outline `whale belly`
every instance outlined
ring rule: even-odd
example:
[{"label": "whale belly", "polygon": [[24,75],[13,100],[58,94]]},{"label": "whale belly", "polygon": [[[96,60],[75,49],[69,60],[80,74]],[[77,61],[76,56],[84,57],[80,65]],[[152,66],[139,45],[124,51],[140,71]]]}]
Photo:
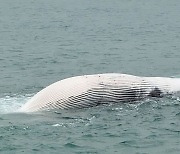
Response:
[{"label": "whale belly", "polygon": [[148,96],[160,96],[162,92],[157,86],[153,84],[146,80],[146,78],[129,75],[123,74],[117,74],[114,73],[110,74],[105,74],[87,75],[68,78],[57,82],[45,88],[39,92],[22,107],[20,111],[27,112],[31,112],[44,110],[55,109],[65,109],[82,108],[96,106],[100,104],[114,103],[134,101],[144,98]]}]

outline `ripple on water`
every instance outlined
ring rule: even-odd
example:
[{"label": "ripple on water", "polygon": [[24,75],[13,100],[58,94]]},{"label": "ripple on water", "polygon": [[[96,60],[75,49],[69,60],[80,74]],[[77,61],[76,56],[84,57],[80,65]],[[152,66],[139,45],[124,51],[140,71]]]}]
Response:
[{"label": "ripple on water", "polygon": [[[176,142],[180,133],[179,130],[179,108],[178,101],[167,98],[162,99],[149,99],[144,101],[136,102],[136,104],[117,104],[105,106],[104,105],[96,107],[80,110],[75,110],[72,112],[67,111],[49,112],[51,111],[35,114],[2,114],[0,121],[3,123],[0,128],[1,134],[0,138],[7,141],[15,137],[18,145],[22,142],[21,138],[23,138],[23,144],[27,144],[26,147],[33,146],[30,151],[41,151],[42,148],[56,151],[59,147],[64,152],[68,152],[79,153],[88,151],[95,154],[98,150],[107,153],[112,152],[112,147],[114,152],[121,150],[127,153],[133,150],[137,151],[142,148],[141,154],[148,149],[158,149],[163,146],[166,149],[168,143],[172,142],[174,146],[172,146],[171,150],[175,148],[177,144]],[[3,145],[3,151],[9,147]],[[13,146],[10,148],[16,147],[16,144],[11,142]],[[47,142],[52,143],[48,146],[46,146]],[[111,149],[110,151],[106,148],[108,147]],[[33,143],[29,141],[33,139]],[[86,150],[84,150],[86,146]]]}]

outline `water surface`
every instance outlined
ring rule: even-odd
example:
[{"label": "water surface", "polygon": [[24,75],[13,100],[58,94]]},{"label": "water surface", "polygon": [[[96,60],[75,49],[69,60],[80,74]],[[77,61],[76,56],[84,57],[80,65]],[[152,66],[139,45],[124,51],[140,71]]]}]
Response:
[{"label": "water surface", "polygon": [[13,113],[37,92],[48,85],[61,79],[77,75],[98,73],[115,72],[132,74],[142,76],[178,76],[180,73],[179,69],[180,59],[180,46],[179,42],[180,36],[180,1],[176,0],[169,1],[167,0],[115,0],[111,1],[105,0],[94,1],[80,0],[72,1],[59,0],[47,1],[41,0],[37,1],[33,0],[26,1],[18,0],[7,0],[0,2],[0,116],[0,153],[7,153],[115,153],[131,153],[141,154],[158,153],[179,153],[180,135],[180,107],[179,98],[175,97],[155,99],[149,99],[133,104],[120,104],[105,106],[101,106],[83,110],[65,111],[53,111],[45,113],[27,114]]}]

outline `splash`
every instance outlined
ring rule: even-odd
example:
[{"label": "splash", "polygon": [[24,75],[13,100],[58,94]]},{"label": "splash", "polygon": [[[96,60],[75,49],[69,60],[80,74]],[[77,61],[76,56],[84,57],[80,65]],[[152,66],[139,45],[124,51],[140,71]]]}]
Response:
[{"label": "splash", "polygon": [[33,95],[34,94],[30,94],[22,95],[15,94],[13,95],[7,95],[3,97],[0,98],[0,114],[12,113],[17,112],[18,112],[19,108],[29,100]]}]

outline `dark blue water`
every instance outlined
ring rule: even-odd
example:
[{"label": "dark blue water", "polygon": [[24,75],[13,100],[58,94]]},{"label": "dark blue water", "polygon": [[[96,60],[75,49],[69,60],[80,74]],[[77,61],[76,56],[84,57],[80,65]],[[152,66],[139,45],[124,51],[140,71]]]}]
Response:
[{"label": "dark blue water", "polygon": [[167,0],[112,0],[114,1],[102,0],[96,1],[78,0],[74,1],[56,0],[51,1],[37,0],[39,1],[31,0],[27,1],[19,0],[8,0],[4,1],[0,1],[0,153],[94,153],[123,153],[148,154],[150,153],[179,154],[180,136],[180,102],[178,96],[173,96],[166,98],[148,99],[134,104],[120,104],[105,106],[101,106],[82,110],[60,111],[53,111],[44,113],[26,114],[13,113],[37,92],[48,85],[54,82],[64,78],[77,75],[112,72],[125,73],[143,76],[178,76],[180,73],[179,69],[180,59],[180,20],[179,16],[180,12],[180,1],[176,0],[169,1]]}]

